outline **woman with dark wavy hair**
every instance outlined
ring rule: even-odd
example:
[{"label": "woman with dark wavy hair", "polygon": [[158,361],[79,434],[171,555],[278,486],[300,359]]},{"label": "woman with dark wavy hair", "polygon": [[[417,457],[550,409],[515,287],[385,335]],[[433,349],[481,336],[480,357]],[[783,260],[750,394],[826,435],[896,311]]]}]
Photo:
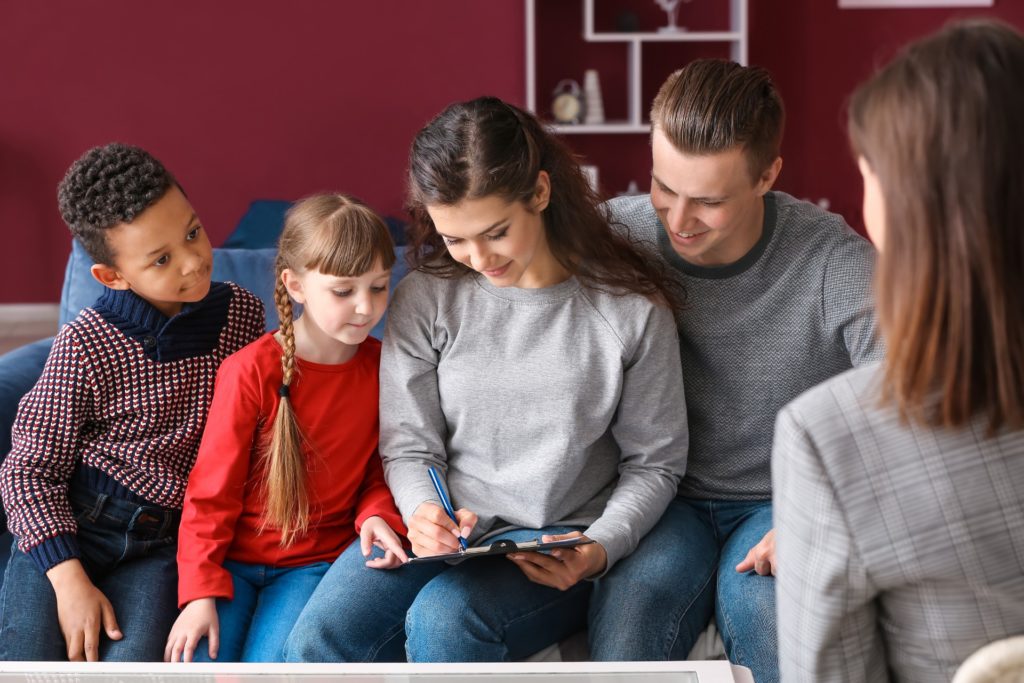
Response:
[{"label": "woman with dark wavy hair", "polygon": [[1024,343],[1024,137],[1024,36],[1014,28],[996,22],[965,22],[913,44],[854,94],[849,111],[850,135],[864,180],[864,220],[880,252],[875,284],[879,327],[888,351],[882,364],[849,371],[804,394],[779,414],[773,460],[777,542],[780,663],[783,681],[949,681],[964,658],[990,641],[1024,633]]},{"label": "woman with dark wavy hair", "polygon": [[[300,660],[502,661],[523,658],[585,627],[592,581],[632,551],[665,510],[685,469],[687,430],[678,346],[673,315],[681,296],[660,269],[610,228],[572,153],[531,115],[494,97],[450,105],[416,136],[410,158],[411,260],[415,270],[397,286],[388,317],[381,368],[381,452],[388,482],[408,526],[413,552],[419,557],[460,551],[460,540],[475,546],[510,540],[586,538],[590,543],[541,554],[527,551],[451,565],[440,562],[411,565],[391,574],[335,564],[292,634],[289,657]],[[456,509],[454,520],[447,515],[428,475],[431,467],[440,472]]]}]

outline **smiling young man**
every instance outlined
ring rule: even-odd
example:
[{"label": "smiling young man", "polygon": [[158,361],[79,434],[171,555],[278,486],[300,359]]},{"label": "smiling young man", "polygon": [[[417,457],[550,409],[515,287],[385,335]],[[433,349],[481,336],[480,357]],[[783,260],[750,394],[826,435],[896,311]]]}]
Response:
[{"label": "smiling young man", "polygon": [[688,468],[675,499],[659,523],[632,554],[599,581],[592,599],[590,637],[593,657],[606,660],[683,659],[714,615],[731,661],[750,667],[759,683],[778,680],[775,620],[774,537],[772,532],[770,458],[775,417],[781,407],[808,388],[855,365],[881,359],[869,294],[874,249],[838,216],[771,189],[783,165],[779,152],[784,120],[783,104],[766,71],[721,60],[699,60],[668,77],[652,106],[652,183],[650,196],[615,199],[610,204],[611,218],[667,262],[687,289],[689,307],[677,318],[690,433]]}]

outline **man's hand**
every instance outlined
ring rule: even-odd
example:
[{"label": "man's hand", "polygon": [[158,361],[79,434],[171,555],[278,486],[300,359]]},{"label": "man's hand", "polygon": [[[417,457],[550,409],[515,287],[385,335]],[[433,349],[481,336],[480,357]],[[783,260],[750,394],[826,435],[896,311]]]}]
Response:
[{"label": "man's hand", "polygon": [[773,528],[765,535],[761,541],[750,550],[742,562],[736,566],[736,571],[742,573],[752,570],[763,576],[776,574],[777,565],[775,555],[775,532]]},{"label": "man's hand", "polygon": [[99,661],[99,634],[101,627],[111,640],[120,640],[123,636],[118,626],[112,605],[103,593],[92,583],[78,559],[70,559],[49,569],[46,574],[55,591],[60,629],[65,639],[69,661]]},{"label": "man's hand", "polygon": [[366,561],[366,567],[384,569],[392,569],[408,561],[408,557],[398,536],[380,516],[371,516],[363,522],[360,532],[360,548],[364,557],[370,557],[373,545],[385,550],[385,556]]},{"label": "man's hand", "polygon": [[[551,550],[550,555],[540,552],[530,552],[514,553],[507,555],[531,581],[563,591],[567,590],[583,579],[603,572],[607,565],[607,554],[602,545],[595,543]],[[547,542],[582,536],[582,532],[573,532],[565,534],[542,536],[542,542]]]},{"label": "man's hand", "polygon": [[208,651],[211,659],[216,659],[219,647],[219,620],[216,608],[216,598],[199,598],[188,603],[176,620],[169,634],[164,654],[164,662],[192,661],[196,647],[204,635],[208,638]]},{"label": "man's hand", "polygon": [[479,519],[476,514],[464,508],[456,511],[457,524],[450,519],[442,507],[430,502],[424,502],[417,508],[408,524],[409,530],[408,537],[411,543],[414,554],[421,557],[456,552],[460,549],[459,535],[466,539]]}]

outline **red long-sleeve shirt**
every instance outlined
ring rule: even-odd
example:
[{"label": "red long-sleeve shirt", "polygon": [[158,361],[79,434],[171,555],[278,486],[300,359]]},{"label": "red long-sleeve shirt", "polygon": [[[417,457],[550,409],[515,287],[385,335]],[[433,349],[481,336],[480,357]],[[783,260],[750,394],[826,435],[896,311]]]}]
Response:
[{"label": "red long-sleeve shirt", "polygon": [[281,348],[270,332],[224,361],[218,373],[212,404],[197,459],[188,481],[178,539],[179,605],[204,597],[233,598],[231,576],[222,566],[225,559],[246,563],[279,566],[298,566],[335,559],[357,536],[360,525],[370,516],[379,515],[400,535],[406,531],[383,477],[378,445],[378,374],[381,343],[368,337],[351,360],[341,365],[323,365],[296,359],[297,371],[291,385],[290,395],[297,421],[305,437],[310,501],[310,531],[285,549],[280,546],[280,534],[274,527],[258,533],[265,507],[263,445],[268,443],[279,403],[278,390],[282,383]]}]

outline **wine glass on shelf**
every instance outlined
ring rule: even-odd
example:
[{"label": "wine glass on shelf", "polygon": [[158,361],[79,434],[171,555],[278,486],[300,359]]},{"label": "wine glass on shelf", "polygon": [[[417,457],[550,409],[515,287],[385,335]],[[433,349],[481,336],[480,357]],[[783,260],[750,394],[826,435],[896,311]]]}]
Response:
[{"label": "wine glass on shelf", "polygon": [[658,33],[673,33],[686,31],[686,28],[678,26],[677,21],[678,6],[684,2],[688,3],[692,0],[654,0],[668,15],[668,25],[659,28]]}]

